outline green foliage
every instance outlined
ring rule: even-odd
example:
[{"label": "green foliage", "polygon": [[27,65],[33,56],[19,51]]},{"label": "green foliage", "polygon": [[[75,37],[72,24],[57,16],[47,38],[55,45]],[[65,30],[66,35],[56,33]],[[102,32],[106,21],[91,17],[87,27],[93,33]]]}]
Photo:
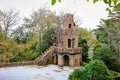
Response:
[{"label": "green foliage", "polygon": [[114,79],[115,80],[120,80],[120,73],[119,72],[111,71],[110,69],[110,73],[113,75]]},{"label": "green foliage", "polygon": [[45,50],[49,48],[47,44],[44,42],[42,42],[37,45],[37,50],[38,54],[40,54],[44,52]]},{"label": "green foliage", "polygon": [[94,57],[95,59],[99,59],[103,60],[108,67],[109,69],[114,70],[118,72],[120,72],[120,67],[119,69],[120,65],[120,57],[118,56],[120,56],[119,52],[120,54],[120,49],[119,45],[120,46],[119,42],[120,38],[119,35],[120,37],[120,13],[119,11],[115,11],[111,16],[110,14],[110,18],[106,20],[102,19],[101,24],[100,24],[98,29],[97,29],[95,33],[97,37],[97,38],[100,42],[104,44],[105,45],[102,45],[98,47],[95,48],[94,53]]},{"label": "green foliage", "polygon": [[117,61],[118,56],[116,52],[115,54],[115,51],[107,45],[105,44],[101,44],[101,45],[95,48],[94,53],[93,59],[96,59],[103,60],[105,64],[106,64],[109,69],[114,70],[114,66],[116,65],[112,65]]},{"label": "green foliage", "polygon": [[97,47],[95,47],[94,54],[94,59],[100,59],[104,61],[108,68],[115,71],[120,72],[120,67],[119,69],[120,65],[120,59],[119,55],[120,51],[119,45],[120,46],[119,42],[120,38],[119,36],[120,34],[120,12],[118,11],[113,11],[115,12],[111,14],[113,15],[110,15],[109,19],[102,19],[101,24],[98,26],[99,28],[95,30],[95,33],[97,38],[101,43],[101,45]]},{"label": "green foliage", "polygon": [[99,1],[100,0],[93,0],[93,3],[95,3]]},{"label": "green foliage", "polygon": [[60,2],[61,2],[61,0],[57,0]]},{"label": "green foliage", "polygon": [[15,54],[19,51],[19,49],[17,45],[17,43],[15,43],[12,39],[8,38],[5,38],[8,40],[4,40],[4,38],[2,39],[0,39],[0,62],[9,62],[10,60],[11,59],[12,59]]},{"label": "green foliage", "polygon": [[104,19],[100,19],[103,20],[99,23],[101,23],[98,27],[97,29],[93,29],[92,31],[96,36],[97,40],[101,43],[106,43],[105,37],[106,35],[106,28],[102,26],[104,26],[106,25],[101,22],[105,20]]},{"label": "green foliage", "polygon": [[95,36],[86,29],[82,28],[79,28],[79,38],[85,39],[87,42],[89,47],[92,46],[94,47],[99,45],[99,41],[97,40]]},{"label": "green foliage", "polygon": [[54,5],[56,2],[56,0],[52,0],[51,4]]},{"label": "green foliage", "polygon": [[93,60],[95,61],[92,61],[88,64],[86,66],[84,72],[86,74],[83,74],[83,80],[113,80],[112,74],[111,74],[106,66],[102,61],[98,60]]},{"label": "green foliage", "polygon": [[38,56],[36,48],[37,45],[39,40],[37,35],[34,33],[33,32],[29,33],[29,35],[25,38],[27,39],[26,42],[28,42],[24,44],[22,43],[18,45],[19,49],[18,55],[17,53],[10,61],[12,62],[19,61],[27,61],[36,60],[34,59]]},{"label": "green foliage", "polygon": [[96,40],[95,36],[85,29],[83,28],[79,28],[79,32],[78,41],[78,46],[81,47],[82,47],[82,60],[85,62],[89,62],[90,59],[87,57],[89,57],[88,53],[89,47],[92,47],[90,46],[94,47],[98,45],[99,43],[97,39]]},{"label": "green foliage", "polygon": [[51,46],[53,46],[54,45],[56,41],[56,37],[55,30],[54,28],[49,28],[45,33],[44,31],[43,37],[43,41],[38,44],[37,47],[37,52],[40,54],[45,51],[45,50]]},{"label": "green foliage", "polygon": [[0,55],[0,62],[5,62],[3,63],[8,62],[11,60],[9,59],[12,59],[14,55],[12,53],[8,52],[4,52],[4,55],[3,53],[1,54]]},{"label": "green foliage", "polygon": [[55,29],[53,28],[48,29],[44,34],[43,37],[43,43],[44,41],[47,45],[48,43],[48,47],[49,46],[53,45],[56,41],[55,37],[56,39],[56,36]]},{"label": "green foliage", "polygon": [[115,10],[120,10],[120,3],[119,3],[115,6]]},{"label": "green foliage", "polygon": [[88,50],[89,48],[86,40],[84,39],[79,38],[78,41],[78,46],[81,47],[82,47],[82,53],[83,51],[82,56],[82,61],[84,62],[88,62],[89,61],[88,56],[89,58],[88,54]]},{"label": "green foliage", "polygon": [[[24,18],[24,23],[20,26],[14,30],[13,30],[9,36],[5,34],[11,27],[10,25],[5,26],[7,27],[7,30],[3,29],[5,24],[0,25],[0,62],[7,62],[12,61],[10,62],[21,61],[29,61],[33,60],[39,56],[40,54],[40,53],[44,52],[47,48],[55,43],[55,30],[50,26],[53,26],[55,24],[54,21],[60,22],[58,21],[59,17],[57,15],[57,19],[55,14],[49,10],[45,8],[41,8],[38,10],[33,12],[33,14],[29,17],[31,18]],[[14,13],[11,11],[9,15],[11,17],[12,15],[13,19],[15,19],[9,24],[13,23],[13,24],[17,22],[18,17],[17,13],[13,16]],[[3,18],[3,20],[4,20],[3,16],[1,15],[5,15],[7,17],[1,10],[0,13],[1,19]],[[57,1],[61,2],[61,0],[59,0]],[[16,18],[16,21],[13,21],[15,20]],[[56,17],[56,21],[55,19]]]},{"label": "green foliage", "polygon": [[[112,14],[112,11],[115,10],[120,10],[120,1],[118,0],[92,0],[93,1],[93,3],[101,2],[105,2],[103,3],[106,4],[110,7],[106,8],[106,11],[109,11],[109,14]],[[56,4],[56,0],[51,0],[51,5],[55,5]],[[90,1],[92,1],[90,0],[85,0],[89,2]],[[60,2],[61,2],[61,0],[57,0]]]},{"label": "green foliage", "polygon": [[83,73],[84,71],[84,67],[82,67],[75,69],[69,76],[69,80],[81,80],[82,78]]},{"label": "green foliage", "polygon": [[[57,0],[51,0],[51,5],[55,5],[56,1]],[[61,0],[59,0],[57,1],[61,3]]]},{"label": "green foliage", "polygon": [[92,61],[88,64],[84,67],[86,68],[84,68],[81,70],[82,69],[77,69],[69,76],[69,80],[113,80],[113,76],[112,75],[106,66],[103,62],[103,61],[98,60],[94,60]]}]

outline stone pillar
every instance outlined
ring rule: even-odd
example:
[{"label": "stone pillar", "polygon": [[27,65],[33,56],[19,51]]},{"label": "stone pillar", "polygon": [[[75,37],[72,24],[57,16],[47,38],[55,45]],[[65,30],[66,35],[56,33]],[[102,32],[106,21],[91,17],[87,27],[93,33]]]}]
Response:
[{"label": "stone pillar", "polygon": [[81,67],[82,59],[82,54],[80,54],[80,60],[79,63]]},{"label": "stone pillar", "polygon": [[63,56],[59,54],[58,55],[58,64],[59,66],[63,66],[64,65],[63,60]]},{"label": "stone pillar", "polygon": [[73,63],[74,57],[73,55],[69,55],[69,64],[72,68],[74,65],[74,61]]},{"label": "stone pillar", "polygon": [[57,59],[55,54],[54,56],[54,64],[56,64]]}]

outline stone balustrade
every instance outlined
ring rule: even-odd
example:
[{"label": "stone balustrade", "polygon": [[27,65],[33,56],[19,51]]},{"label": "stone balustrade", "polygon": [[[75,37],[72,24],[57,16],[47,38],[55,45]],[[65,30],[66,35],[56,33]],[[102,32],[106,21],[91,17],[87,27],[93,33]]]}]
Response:
[{"label": "stone balustrade", "polygon": [[82,48],[81,47],[77,48],[66,48],[56,47],[55,50],[55,52],[64,53],[81,53],[82,52]]}]

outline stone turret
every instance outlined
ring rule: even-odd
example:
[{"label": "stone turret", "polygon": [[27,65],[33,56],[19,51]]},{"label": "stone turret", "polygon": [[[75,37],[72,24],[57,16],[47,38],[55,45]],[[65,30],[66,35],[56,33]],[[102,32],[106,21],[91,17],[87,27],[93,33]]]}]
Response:
[{"label": "stone turret", "polygon": [[57,64],[61,66],[65,65],[76,66],[80,66],[80,62],[82,61],[82,55],[81,57],[82,49],[78,47],[78,25],[77,27],[74,21],[74,15],[72,14],[65,14],[64,17],[64,23],[63,27],[59,27],[57,30],[57,46],[55,51],[56,53],[57,58],[56,59],[58,60],[55,60],[59,62],[56,63],[59,63]]},{"label": "stone turret", "polygon": [[57,42],[58,46],[57,44],[58,47],[71,48],[78,48],[78,26],[75,25],[73,18],[73,14],[66,14],[65,16],[64,23],[64,27],[63,28],[59,28],[57,31]]}]

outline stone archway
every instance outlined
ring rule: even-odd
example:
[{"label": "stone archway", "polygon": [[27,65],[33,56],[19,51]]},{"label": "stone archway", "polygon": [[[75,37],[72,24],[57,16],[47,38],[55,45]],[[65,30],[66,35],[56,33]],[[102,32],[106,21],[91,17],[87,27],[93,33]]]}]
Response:
[{"label": "stone archway", "polygon": [[69,56],[68,55],[64,55],[63,58],[64,67],[65,66],[69,66]]}]

